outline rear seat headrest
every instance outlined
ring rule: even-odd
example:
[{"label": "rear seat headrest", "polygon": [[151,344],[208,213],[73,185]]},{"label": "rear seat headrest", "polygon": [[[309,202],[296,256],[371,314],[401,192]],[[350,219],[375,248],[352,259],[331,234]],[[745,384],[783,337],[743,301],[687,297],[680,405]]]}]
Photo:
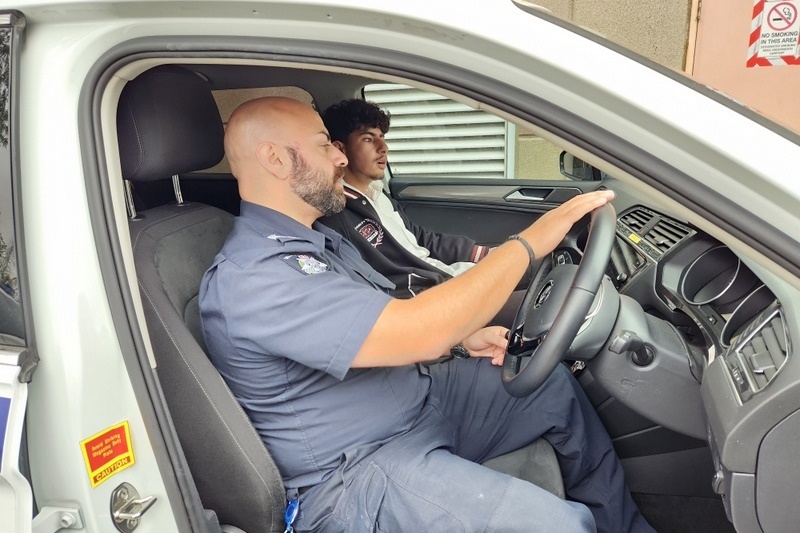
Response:
[{"label": "rear seat headrest", "polygon": [[138,181],[165,179],[177,174],[209,168],[218,163],[223,157],[223,125],[208,83],[196,74],[182,67],[167,65],[154,68],[143,73],[126,85],[121,94],[117,114],[117,124],[122,171],[124,179]]}]

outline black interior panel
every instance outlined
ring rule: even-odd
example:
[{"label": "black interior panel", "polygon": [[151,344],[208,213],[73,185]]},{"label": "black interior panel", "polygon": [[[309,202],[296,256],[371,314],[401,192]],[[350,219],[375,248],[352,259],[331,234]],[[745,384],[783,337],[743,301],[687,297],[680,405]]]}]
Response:
[{"label": "black interior panel", "polygon": [[581,192],[596,189],[599,184],[591,182],[510,180],[462,178],[394,178],[389,182],[392,196],[399,202],[407,216],[415,223],[433,231],[444,233],[466,235],[483,244],[496,245],[506,240],[508,236],[519,232],[534,222],[540,215]]},{"label": "black interior panel", "polygon": [[410,202],[401,204],[406,214],[413,222],[433,231],[450,234],[465,235],[480,243],[488,245],[496,245],[506,240],[508,236],[519,232],[531,224],[542,212],[515,211],[511,212],[496,208],[456,205],[439,202]]}]

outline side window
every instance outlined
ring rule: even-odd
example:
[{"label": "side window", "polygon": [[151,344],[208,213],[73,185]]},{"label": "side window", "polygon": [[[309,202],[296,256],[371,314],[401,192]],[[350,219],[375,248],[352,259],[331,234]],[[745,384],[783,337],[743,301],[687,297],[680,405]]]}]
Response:
[{"label": "side window", "polygon": [[370,84],[363,89],[364,98],[377,104],[391,115],[391,127],[386,137],[389,148],[389,163],[392,177],[430,177],[562,180],[570,179],[560,171],[561,148],[488,112],[468,106],[441,95],[398,84]]},{"label": "side window", "polygon": [[12,54],[12,30],[8,27],[0,26],[0,345],[13,346],[23,346],[25,337],[19,287],[17,253],[18,244],[16,238],[14,213],[15,207],[15,193],[11,169],[12,130],[11,125]]}]

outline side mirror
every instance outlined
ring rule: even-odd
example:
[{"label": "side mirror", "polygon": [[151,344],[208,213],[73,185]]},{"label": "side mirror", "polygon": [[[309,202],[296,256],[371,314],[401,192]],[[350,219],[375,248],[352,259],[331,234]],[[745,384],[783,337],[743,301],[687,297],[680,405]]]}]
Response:
[{"label": "side mirror", "polygon": [[588,181],[599,181],[601,178],[599,172],[591,166],[582,160],[563,150],[559,157],[559,164],[561,174],[573,180]]}]

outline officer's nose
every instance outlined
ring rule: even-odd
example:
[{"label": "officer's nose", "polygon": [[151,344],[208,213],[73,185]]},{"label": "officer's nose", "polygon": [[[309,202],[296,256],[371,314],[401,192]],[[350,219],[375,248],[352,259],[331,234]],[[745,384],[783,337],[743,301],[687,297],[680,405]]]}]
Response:
[{"label": "officer's nose", "polygon": [[344,154],[338,147],[334,146],[335,150],[331,152],[333,153],[332,157],[334,165],[338,167],[343,167],[347,166],[348,162],[347,158]]}]

